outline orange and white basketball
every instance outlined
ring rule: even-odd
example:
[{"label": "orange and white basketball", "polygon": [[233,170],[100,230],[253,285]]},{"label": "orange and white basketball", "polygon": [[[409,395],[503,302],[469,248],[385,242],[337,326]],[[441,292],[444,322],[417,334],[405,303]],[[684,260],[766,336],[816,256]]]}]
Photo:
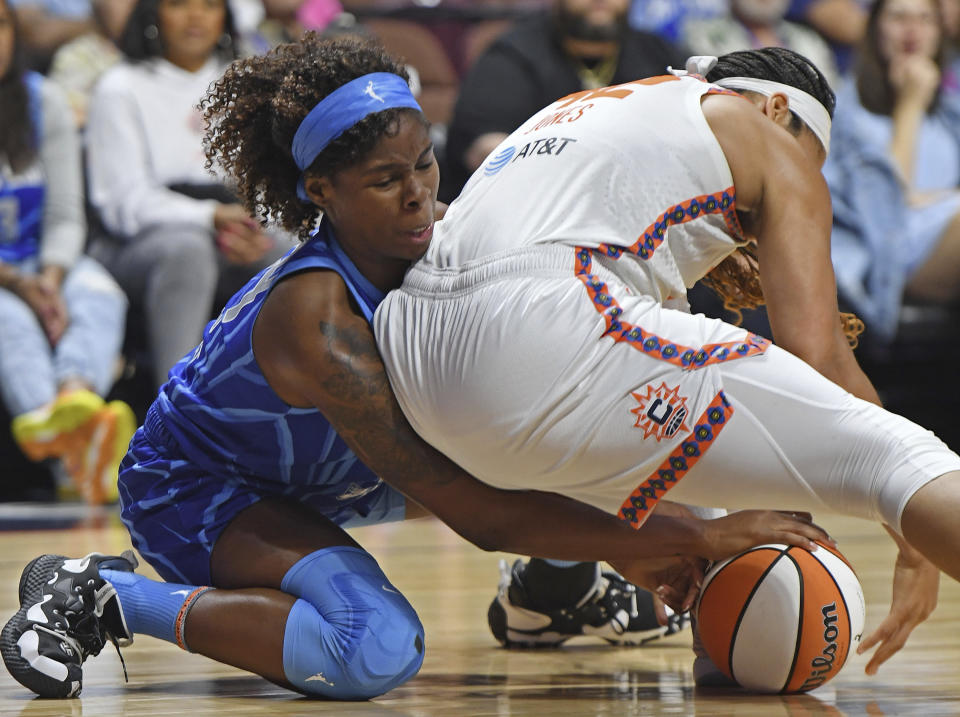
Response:
[{"label": "orange and white basketball", "polygon": [[716,564],[707,574],[695,608],[701,640],[709,655],[718,668],[745,688],[766,693],[804,692],[821,686],[836,675],[861,638],[865,619],[865,602],[859,581],[846,559],[836,549],[820,546],[812,553],[802,548],[773,544],[759,546]]}]

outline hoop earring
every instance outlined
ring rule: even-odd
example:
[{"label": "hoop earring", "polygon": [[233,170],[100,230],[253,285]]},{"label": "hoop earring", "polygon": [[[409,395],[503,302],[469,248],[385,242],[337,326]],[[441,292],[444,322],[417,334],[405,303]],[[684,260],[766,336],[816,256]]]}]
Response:
[{"label": "hoop earring", "polygon": [[217,44],[222,49],[229,49],[233,44],[233,38],[228,32],[224,32],[220,37]]}]

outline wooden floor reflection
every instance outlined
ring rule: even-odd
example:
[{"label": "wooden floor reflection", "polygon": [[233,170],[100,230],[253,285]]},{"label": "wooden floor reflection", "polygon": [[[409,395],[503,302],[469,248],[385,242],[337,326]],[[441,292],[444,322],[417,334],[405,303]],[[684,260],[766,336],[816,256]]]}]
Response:
[{"label": "wooden floor reflection", "polygon": [[[357,539],[378,558],[393,582],[407,595],[420,614],[427,630],[427,654],[423,669],[411,682],[370,703],[327,703],[301,698],[262,680],[144,636],[124,652],[130,681],[124,685],[121,663],[109,647],[85,666],[85,688],[80,699],[61,701],[35,700],[3,671],[0,675],[0,715],[94,717],[110,715],[236,715],[489,716],[570,715],[595,717],[641,715],[800,717],[811,715],[960,715],[960,587],[944,578],[939,607],[931,619],[918,629],[906,648],[871,678],[862,673],[867,658],[854,656],[834,681],[806,696],[758,697],[735,691],[704,691],[693,688],[689,631],[643,648],[615,648],[584,638],[558,650],[509,651],[498,648],[487,630],[485,614],[497,582],[497,560],[505,556],[476,550],[434,520],[354,530]],[[15,610],[17,578],[24,563],[39,552],[81,555],[91,551],[116,552],[128,547],[128,537],[112,512],[94,515],[65,530],[27,530],[0,511],[0,613],[5,619]],[[893,547],[880,528],[858,520],[823,520],[861,576],[868,604],[868,631],[887,614]],[[2,531],[5,522],[18,530]]]}]

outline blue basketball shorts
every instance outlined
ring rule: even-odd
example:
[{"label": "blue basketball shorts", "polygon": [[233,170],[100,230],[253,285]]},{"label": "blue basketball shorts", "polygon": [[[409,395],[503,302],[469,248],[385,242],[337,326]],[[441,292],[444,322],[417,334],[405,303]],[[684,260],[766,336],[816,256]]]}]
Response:
[{"label": "blue basketball shorts", "polygon": [[217,540],[229,523],[242,511],[264,498],[284,498],[312,508],[341,527],[347,527],[400,520],[405,516],[405,500],[402,494],[384,483],[362,496],[343,502],[330,493],[329,486],[289,485],[266,481],[254,484],[210,474],[184,458],[177,450],[146,434],[142,426],[134,436],[127,454],[120,465],[119,487],[122,521],[128,529],[134,546],[165,580],[195,585],[211,585],[210,557]]}]

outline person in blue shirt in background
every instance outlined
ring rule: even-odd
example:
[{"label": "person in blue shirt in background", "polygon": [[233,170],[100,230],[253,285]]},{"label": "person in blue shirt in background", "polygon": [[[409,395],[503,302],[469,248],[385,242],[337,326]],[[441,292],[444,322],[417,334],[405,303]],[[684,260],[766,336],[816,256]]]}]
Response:
[{"label": "person in blue shirt in background", "polygon": [[833,261],[841,294],[865,320],[882,344],[895,339],[903,301],[944,306],[956,304],[960,293],[960,88],[948,81],[946,43],[937,0],[879,0],[871,11],[866,36],[854,71],[838,91],[833,137],[834,151],[823,168],[833,200],[834,220],[832,238]]},{"label": "person in blue shirt in background", "polygon": [[61,495],[80,494],[93,504],[117,501],[117,467],[136,425],[133,412],[124,402],[102,400],[114,382],[116,364],[124,334],[127,299],[103,267],[83,253],[86,231],[79,141],[65,97],[55,85],[36,73],[24,71],[13,12],[5,0],[0,0],[0,399],[12,418],[11,431],[20,450],[32,461],[59,459],[74,485],[62,487]]}]

